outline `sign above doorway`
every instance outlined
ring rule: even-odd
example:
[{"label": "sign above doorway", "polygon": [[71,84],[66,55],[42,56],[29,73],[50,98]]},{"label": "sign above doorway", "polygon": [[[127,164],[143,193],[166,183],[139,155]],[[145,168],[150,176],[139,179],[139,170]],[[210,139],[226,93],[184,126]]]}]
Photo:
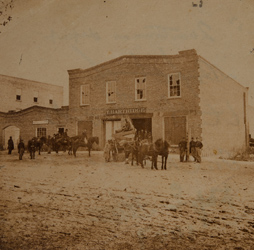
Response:
[{"label": "sign above doorway", "polygon": [[142,107],[143,108],[132,108],[116,109],[112,109],[106,110],[106,115],[115,115],[119,114],[122,115],[126,114],[141,113],[146,113],[146,108]]}]

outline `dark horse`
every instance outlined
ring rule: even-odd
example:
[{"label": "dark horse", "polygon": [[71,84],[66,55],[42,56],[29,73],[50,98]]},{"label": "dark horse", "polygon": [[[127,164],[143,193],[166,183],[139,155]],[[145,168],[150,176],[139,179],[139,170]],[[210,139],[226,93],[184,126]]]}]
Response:
[{"label": "dark horse", "polygon": [[39,137],[41,138],[37,137],[35,137],[33,138],[35,142],[35,147],[37,151],[38,149],[38,153],[40,156],[41,149],[44,143],[45,144],[47,142],[47,138],[45,137]]},{"label": "dark horse", "polygon": [[161,167],[162,171],[164,168],[166,171],[167,167],[167,162],[169,151],[169,146],[170,146],[168,142],[167,141],[162,139],[157,139],[154,144],[155,156],[155,164],[157,168],[157,161],[158,155],[162,156],[162,163]]},{"label": "dark horse", "polygon": [[138,155],[139,141],[137,140],[133,141],[128,141],[124,142],[123,146],[125,155],[125,163],[127,164],[129,163],[128,159],[131,154],[131,164],[133,167],[134,159],[135,157],[136,161],[137,166],[139,162],[138,161]]},{"label": "dark horse", "polygon": [[72,146],[73,140],[72,138],[67,136],[68,137],[51,138],[50,137],[50,141],[48,142],[49,146],[52,146],[53,150],[57,153],[59,152],[57,151],[63,150],[65,152],[67,150],[68,150],[68,154],[71,154],[72,152]]},{"label": "dark horse", "polygon": [[150,157],[152,162],[151,169],[156,168],[154,169],[158,169],[157,167],[157,163],[158,155],[161,155],[162,157],[162,164],[161,168],[162,170],[165,169],[166,171],[167,164],[167,160],[169,152],[169,143],[166,141],[162,139],[159,139],[154,142],[156,143],[149,143],[149,142],[145,140],[141,142],[139,148],[138,152],[139,156],[139,164],[140,162],[142,168],[144,168],[144,159],[145,161],[146,157]]},{"label": "dark horse", "polygon": [[153,143],[149,143],[148,140],[144,140],[142,141],[141,141],[139,146],[138,149],[138,161],[141,165],[142,168],[144,168],[144,161],[147,159],[151,159],[152,164],[151,167],[153,170],[153,166],[156,170],[157,168],[157,160],[154,148],[154,144]]},{"label": "dark horse", "polygon": [[89,156],[90,158],[91,154],[90,154],[92,147],[93,143],[99,144],[99,138],[97,137],[92,137],[88,138],[88,140],[81,135],[82,136],[76,136],[72,138],[72,146],[73,154],[76,158],[76,153],[79,147],[86,147],[88,148]]}]

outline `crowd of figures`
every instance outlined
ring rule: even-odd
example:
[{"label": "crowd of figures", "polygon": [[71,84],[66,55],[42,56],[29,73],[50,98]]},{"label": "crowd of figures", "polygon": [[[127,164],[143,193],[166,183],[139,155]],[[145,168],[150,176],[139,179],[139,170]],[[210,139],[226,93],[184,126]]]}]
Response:
[{"label": "crowd of figures", "polygon": [[188,158],[189,154],[193,157],[195,162],[200,163],[201,163],[201,151],[203,147],[203,145],[199,138],[197,136],[195,140],[193,136],[189,144],[189,152],[187,152],[188,148],[188,138],[183,137],[179,144],[180,162],[188,161],[189,160]]},{"label": "crowd of figures", "polygon": [[[161,169],[167,169],[167,162],[170,144],[166,140],[160,139],[156,140],[153,144],[151,133],[144,130],[136,131],[134,140],[125,140],[119,141],[111,139],[106,142],[104,150],[104,156],[107,163],[111,160],[117,161],[119,149],[123,149],[125,156],[125,164],[129,163],[129,159],[131,156],[131,165],[136,159],[136,164],[144,168],[147,159],[151,160],[151,168],[157,169],[157,162],[158,156],[161,156],[162,162]],[[62,134],[58,133],[47,137],[34,137],[28,141],[26,148],[24,141],[21,138],[18,147],[19,158],[21,161],[26,149],[29,153],[31,159],[35,159],[35,153],[37,150],[39,155],[43,145],[47,145],[48,153],[49,155],[54,150],[57,154],[60,150],[64,151],[68,151],[68,154],[73,154],[75,157],[78,147],[87,147],[90,155],[91,150],[94,143],[99,144],[99,137],[92,137],[88,138],[87,135],[86,130],[80,135],[72,137],[68,137],[68,129]],[[192,137],[188,146],[188,138],[183,137],[178,146],[179,146],[180,162],[189,161],[189,154],[193,157],[195,162],[201,163],[201,152],[203,145],[197,136],[196,140]],[[8,154],[11,154],[14,147],[12,136],[8,141]]]},{"label": "crowd of figures", "polygon": [[[126,138],[117,136],[115,139],[111,139],[106,142],[104,149],[104,155],[106,162],[112,161],[117,161],[119,151],[123,150],[125,157],[125,163],[127,164],[129,163],[129,159],[131,156],[131,164],[133,165],[134,160],[136,160],[136,164],[141,166],[143,169],[147,159],[151,160],[152,164],[151,168],[157,169],[157,159],[159,155],[162,156],[162,164],[161,169],[166,169],[167,160],[169,152],[169,144],[166,140],[158,139],[154,144],[152,141],[152,135],[149,131],[141,129],[135,132],[134,139],[130,140]],[[125,129],[121,131],[126,131]]]},{"label": "crowd of figures", "polygon": [[[22,138],[18,145],[18,149],[19,159],[22,160],[23,155],[27,149],[30,155],[30,159],[35,159],[35,152],[38,151],[39,156],[43,145],[46,145],[48,153],[49,155],[54,150],[57,154],[61,150],[65,152],[68,151],[68,154],[76,156],[76,153],[79,147],[87,147],[90,155],[91,150],[94,143],[99,144],[99,137],[87,137],[86,129],[81,135],[70,137],[67,135],[68,131],[67,129],[63,134],[59,133],[52,135],[54,136],[43,137],[45,136],[39,137],[34,137],[28,141],[26,146]],[[14,144],[11,136],[8,142],[8,154],[10,154],[14,148]]]}]

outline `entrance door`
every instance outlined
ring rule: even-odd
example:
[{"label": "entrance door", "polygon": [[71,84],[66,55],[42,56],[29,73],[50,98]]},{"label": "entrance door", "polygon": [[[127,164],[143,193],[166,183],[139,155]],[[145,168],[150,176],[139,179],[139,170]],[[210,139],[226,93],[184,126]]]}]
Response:
[{"label": "entrance door", "polygon": [[132,119],[132,122],[136,130],[139,131],[143,130],[144,131],[146,130],[148,132],[152,132],[152,119],[150,118],[143,118],[139,119]]},{"label": "entrance door", "polygon": [[181,116],[177,117],[165,117],[164,123],[165,127],[165,140],[166,140],[172,145],[179,145],[177,144],[181,141],[182,137],[186,137],[186,117],[184,116]]},{"label": "entrance door", "polygon": [[17,144],[18,146],[20,135],[20,129],[18,127],[14,126],[10,126],[8,127],[3,130],[4,144],[4,145],[7,150],[8,146],[8,141],[10,137],[11,135],[12,137],[12,139],[14,143],[14,148],[17,149]]},{"label": "entrance door", "polygon": [[112,135],[116,132],[114,131],[121,129],[121,121],[119,120],[116,120],[112,121],[106,121],[105,124],[105,137],[106,141],[112,139]]}]

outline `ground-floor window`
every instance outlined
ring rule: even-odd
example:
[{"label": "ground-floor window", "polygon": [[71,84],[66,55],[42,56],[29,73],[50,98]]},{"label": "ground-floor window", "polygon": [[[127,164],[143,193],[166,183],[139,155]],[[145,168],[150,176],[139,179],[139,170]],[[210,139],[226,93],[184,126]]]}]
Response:
[{"label": "ground-floor window", "polygon": [[46,128],[37,128],[37,129],[36,133],[37,137],[46,137]]},{"label": "ground-floor window", "polygon": [[178,145],[178,143],[183,139],[181,138],[186,137],[186,116],[180,116],[178,117],[165,117],[164,122],[164,126],[165,140],[166,140],[172,145]]}]

